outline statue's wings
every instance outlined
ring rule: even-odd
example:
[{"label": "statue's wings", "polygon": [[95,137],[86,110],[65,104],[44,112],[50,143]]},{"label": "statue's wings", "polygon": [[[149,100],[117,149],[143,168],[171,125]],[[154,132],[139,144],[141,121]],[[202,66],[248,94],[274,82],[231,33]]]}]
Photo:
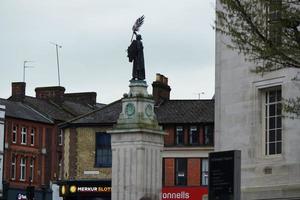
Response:
[{"label": "statue's wings", "polygon": [[141,17],[137,19],[132,28],[132,30],[134,33],[139,31],[140,26],[141,27],[144,22],[144,18],[145,18],[143,14]]}]

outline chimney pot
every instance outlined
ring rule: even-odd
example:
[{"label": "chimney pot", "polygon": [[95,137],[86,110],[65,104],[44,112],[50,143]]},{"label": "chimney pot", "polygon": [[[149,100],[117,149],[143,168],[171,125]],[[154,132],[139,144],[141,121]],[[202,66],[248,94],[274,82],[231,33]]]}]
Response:
[{"label": "chimney pot", "polygon": [[163,82],[162,80],[163,84],[168,85],[168,78],[164,76],[163,77]]},{"label": "chimney pot", "polygon": [[156,82],[155,80],[152,84],[153,90],[152,94],[156,105],[158,105],[162,103],[163,101],[171,99],[170,98],[170,93],[171,89],[169,85],[168,84],[168,78],[160,74],[156,74]]},{"label": "chimney pot", "polygon": [[156,76],[156,81],[160,81],[161,79],[161,74],[157,73]]}]

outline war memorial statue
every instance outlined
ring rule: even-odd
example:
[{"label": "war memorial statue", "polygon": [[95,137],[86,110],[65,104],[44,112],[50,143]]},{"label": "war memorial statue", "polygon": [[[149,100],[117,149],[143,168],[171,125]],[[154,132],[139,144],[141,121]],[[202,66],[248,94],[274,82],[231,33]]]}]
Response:
[{"label": "war memorial statue", "polygon": [[129,93],[124,95],[122,99],[122,108],[117,121],[112,130],[107,131],[111,136],[112,160],[112,200],[160,200],[159,196],[162,188],[162,160],[161,153],[163,149],[163,144],[164,136],[166,135],[158,123],[154,108],[155,102],[151,95],[149,95],[147,89],[148,85],[145,79],[145,71],[142,38],[137,32],[143,23],[144,16],[137,19],[132,29],[133,31],[131,43],[127,50],[129,61],[133,62],[132,77],[129,82]]},{"label": "war memorial statue", "polygon": [[[129,61],[129,62],[133,62],[132,76],[132,80],[145,80],[145,74],[144,57],[142,39],[141,35],[136,33],[140,30],[139,29],[144,21],[144,16],[138,18],[132,28],[133,32],[132,38],[131,39],[131,43],[127,50]],[[135,36],[135,40],[133,40],[133,36]]]}]

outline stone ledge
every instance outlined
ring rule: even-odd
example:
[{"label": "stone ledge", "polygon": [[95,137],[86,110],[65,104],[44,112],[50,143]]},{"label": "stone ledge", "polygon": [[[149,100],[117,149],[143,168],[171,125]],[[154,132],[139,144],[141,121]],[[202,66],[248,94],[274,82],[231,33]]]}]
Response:
[{"label": "stone ledge", "polygon": [[139,134],[143,133],[150,134],[167,135],[168,134],[163,131],[157,130],[142,129],[143,128],[139,129],[120,129],[107,131],[107,133],[114,134],[123,134],[127,133],[130,134],[134,133]]}]

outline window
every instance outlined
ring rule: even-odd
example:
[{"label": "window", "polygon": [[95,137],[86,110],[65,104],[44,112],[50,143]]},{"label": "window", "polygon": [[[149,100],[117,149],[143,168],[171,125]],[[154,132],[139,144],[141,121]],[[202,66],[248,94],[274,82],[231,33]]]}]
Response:
[{"label": "window", "polygon": [[183,127],[181,126],[177,126],[176,129],[176,145],[183,145],[184,143],[184,134]]},{"label": "window", "polygon": [[190,127],[189,136],[189,144],[199,144],[199,135],[198,131],[197,126],[192,126]]},{"label": "window", "polygon": [[281,43],[282,27],[281,23],[280,19],[281,21],[282,0],[269,0],[268,11],[268,29],[269,38],[273,44],[280,45]]},{"label": "window", "polygon": [[11,179],[14,180],[15,180],[16,176],[16,156],[14,155],[12,155],[11,166]]},{"label": "window", "polygon": [[30,145],[33,146],[34,146],[35,134],[35,129],[33,128],[31,129],[30,138]]},{"label": "window", "polygon": [[282,111],[281,92],[281,88],[275,88],[265,91],[264,112],[264,123],[265,145],[265,155],[270,155],[281,154],[282,150]]},{"label": "window", "polygon": [[111,135],[106,133],[96,133],[96,164],[95,162],[96,167],[111,167],[112,163],[112,159],[111,144]]},{"label": "window", "polygon": [[35,161],[34,158],[31,158],[30,163],[30,177],[29,177],[31,182],[33,182],[34,178],[34,165]]},{"label": "window", "polygon": [[212,125],[208,125],[204,126],[204,138],[203,143],[206,145],[213,145],[214,129]]},{"label": "window", "polygon": [[180,186],[187,185],[187,159],[183,158],[177,158],[175,161],[175,175],[176,180],[175,185]]},{"label": "window", "polygon": [[25,181],[26,175],[26,158],[22,157],[20,161],[20,181]]},{"label": "window", "polygon": [[206,186],[208,185],[208,159],[204,158],[206,159],[201,159],[201,185]]},{"label": "window", "polygon": [[18,127],[15,125],[13,125],[12,138],[12,143],[16,143],[17,141],[17,133]]},{"label": "window", "polygon": [[26,144],[27,142],[27,128],[23,127],[22,126],[21,133],[21,144]]},{"label": "window", "polygon": [[61,146],[63,143],[63,130],[60,130],[58,137],[58,144]]}]

